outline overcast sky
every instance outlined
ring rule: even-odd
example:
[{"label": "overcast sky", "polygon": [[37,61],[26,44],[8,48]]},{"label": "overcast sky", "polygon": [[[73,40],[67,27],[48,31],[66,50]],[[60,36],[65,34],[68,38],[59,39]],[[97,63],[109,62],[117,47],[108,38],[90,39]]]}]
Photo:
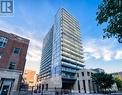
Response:
[{"label": "overcast sky", "polygon": [[14,16],[10,17],[6,16],[7,17],[0,17],[0,30],[3,30],[7,32],[14,33],[20,36],[30,39],[30,43],[28,51],[27,56],[26,68],[29,69],[35,70],[39,73],[40,63],[41,57],[42,43],[44,37],[51,27],[54,21],[54,16],[59,8],[63,7],[71,13],[80,23],[80,27],[81,35],[84,51],[84,57],[86,68],[101,68],[105,69],[105,71],[109,73],[114,72],[122,71],[122,44],[119,44],[115,38],[103,40],[102,38],[102,34],[103,34],[102,30],[105,26],[97,26],[96,17],[96,13],[97,7],[101,0],[14,0]]}]

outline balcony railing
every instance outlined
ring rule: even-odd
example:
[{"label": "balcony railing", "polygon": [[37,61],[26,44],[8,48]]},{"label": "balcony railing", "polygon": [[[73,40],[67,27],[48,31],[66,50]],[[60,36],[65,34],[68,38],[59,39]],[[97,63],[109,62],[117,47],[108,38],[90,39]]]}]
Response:
[{"label": "balcony railing", "polygon": [[72,76],[62,76],[63,79],[75,80],[78,79],[76,77]]},{"label": "balcony railing", "polygon": [[75,73],[76,73],[76,70],[70,69],[68,69],[62,68],[63,73],[64,72]]}]

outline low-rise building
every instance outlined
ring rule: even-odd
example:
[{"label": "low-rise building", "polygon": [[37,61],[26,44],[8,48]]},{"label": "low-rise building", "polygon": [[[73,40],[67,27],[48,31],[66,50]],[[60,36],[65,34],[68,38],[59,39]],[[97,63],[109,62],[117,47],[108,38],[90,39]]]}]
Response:
[{"label": "low-rise building", "polygon": [[92,77],[91,79],[92,74],[97,73],[93,70],[89,69],[81,69],[83,70],[79,70],[76,75],[77,79],[75,87],[77,90],[75,90],[79,93],[93,93],[97,92],[96,85],[95,86],[93,82],[92,81]]},{"label": "low-rise building", "polygon": [[98,68],[94,68],[96,69],[90,69],[98,73],[106,72],[103,70],[105,69]]},{"label": "low-rise building", "polygon": [[36,87],[37,77],[36,71],[31,70],[27,70],[27,68],[24,72],[23,77],[25,83],[28,84],[28,90],[32,90],[35,85]]},{"label": "low-rise building", "polygon": [[22,79],[22,75],[24,70],[26,60],[26,56],[29,43],[29,40],[18,36],[14,34],[8,33],[5,32],[0,30],[0,95],[17,95],[17,93],[19,90],[20,83]]},{"label": "low-rise building", "polygon": [[122,72],[115,72],[117,73],[112,73],[112,76],[115,77],[120,78],[118,79],[122,80]]},{"label": "low-rise building", "polygon": [[[84,69],[86,68],[82,69],[76,72],[75,77],[76,80],[75,81],[74,85],[70,87],[72,88],[70,89],[69,90],[73,93],[83,93],[81,94],[88,93],[98,93],[98,89],[96,84],[94,83],[92,79],[92,75],[96,73],[100,73],[104,72],[104,70],[99,68],[93,69]],[[59,93],[62,93],[60,91],[64,90],[63,91],[68,90],[66,89],[59,90],[58,88],[52,89],[49,88],[45,85],[42,86],[38,84],[38,90],[39,92],[43,90],[45,92],[51,93],[52,92],[56,90],[54,89],[58,89]],[[109,90],[114,91],[118,91],[116,84],[113,84],[111,89]],[[52,82],[51,80],[50,82]],[[100,89],[99,90],[100,92]]]},{"label": "low-rise building", "polygon": [[[92,74],[99,73],[105,72],[104,71],[104,70],[100,68],[95,68],[97,69],[83,69],[78,71],[76,77],[77,77],[76,86],[75,85],[76,92],[81,93],[97,93],[98,91],[99,90],[100,92],[100,89],[97,88],[96,83],[95,85],[92,79]],[[111,88],[111,89],[108,90],[114,91],[118,91],[118,89],[116,83],[114,83]]]}]

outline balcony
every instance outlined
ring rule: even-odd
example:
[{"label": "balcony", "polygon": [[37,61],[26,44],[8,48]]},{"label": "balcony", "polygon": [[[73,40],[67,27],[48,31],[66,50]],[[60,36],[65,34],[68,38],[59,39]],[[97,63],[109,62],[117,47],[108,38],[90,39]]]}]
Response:
[{"label": "balcony", "polygon": [[68,77],[70,76],[62,76],[63,81],[64,79],[67,80],[76,80],[78,79],[73,76]]},{"label": "balcony", "polygon": [[76,70],[83,69],[79,66],[78,66],[75,64],[64,62],[62,62],[62,66],[64,66],[76,69],[78,69]]},{"label": "balcony", "polygon": [[79,58],[75,56],[63,51],[62,53],[62,57],[67,60],[73,61],[77,63],[81,63],[79,65],[82,63],[84,63],[83,59],[81,58]]},{"label": "balcony", "polygon": [[75,75],[76,71],[76,70],[69,68],[62,67],[62,72],[65,72],[74,73]]}]

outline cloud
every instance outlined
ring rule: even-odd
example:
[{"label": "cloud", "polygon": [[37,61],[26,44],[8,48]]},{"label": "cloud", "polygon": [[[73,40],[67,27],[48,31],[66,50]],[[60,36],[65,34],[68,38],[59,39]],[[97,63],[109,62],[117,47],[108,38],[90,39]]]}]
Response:
[{"label": "cloud", "polygon": [[39,37],[35,36],[34,32],[30,31],[32,30],[27,30],[22,27],[10,24],[7,23],[7,22],[0,20],[0,30],[1,30],[5,31],[9,33],[13,33],[22,37],[26,38],[30,40],[30,44],[29,45],[27,54],[26,58],[27,62],[26,60],[26,64],[25,68],[30,69],[36,70],[37,72],[39,71],[40,63],[41,56],[42,42],[42,38],[39,39]]},{"label": "cloud", "polygon": [[[26,58],[27,59],[26,63],[25,68],[33,69],[37,71],[38,72],[40,68],[41,53],[42,47],[42,40],[46,32],[48,32],[49,28],[50,28],[52,23],[53,23],[54,16],[53,14],[57,9],[52,6],[48,1],[43,4],[42,5],[41,0],[39,4],[38,2],[35,7],[32,8],[30,3],[29,2],[27,7],[27,4],[25,4],[21,5],[19,3],[17,7],[16,5],[16,10],[15,17],[14,15],[11,19],[11,21],[8,17],[3,19],[0,19],[0,30],[3,30],[10,33],[13,33],[19,36],[26,38],[30,40],[30,42]],[[38,12],[39,14],[40,12],[44,13],[38,16],[37,17]],[[32,10],[32,11],[29,10],[33,9]],[[46,19],[43,18],[45,17]],[[40,5],[41,3],[41,7]],[[45,8],[46,6],[46,10]]]},{"label": "cloud", "polygon": [[122,59],[122,50],[118,50],[116,53],[115,58],[116,59]]},{"label": "cloud", "polygon": [[85,60],[87,60],[93,58],[97,59],[101,59],[105,61],[110,61],[114,59],[117,60],[122,59],[122,50],[118,49],[115,49],[116,46],[116,42],[115,41],[107,40],[92,39],[88,39],[88,41],[84,42],[84,48]]},{"label": "cloud", "polygon": [[104,50],[103,51],[102,55],[104,60],[107,61],[113,60],[112,59],[114,55],[114,53],[110,50],[106,50],[108,49]]}]

